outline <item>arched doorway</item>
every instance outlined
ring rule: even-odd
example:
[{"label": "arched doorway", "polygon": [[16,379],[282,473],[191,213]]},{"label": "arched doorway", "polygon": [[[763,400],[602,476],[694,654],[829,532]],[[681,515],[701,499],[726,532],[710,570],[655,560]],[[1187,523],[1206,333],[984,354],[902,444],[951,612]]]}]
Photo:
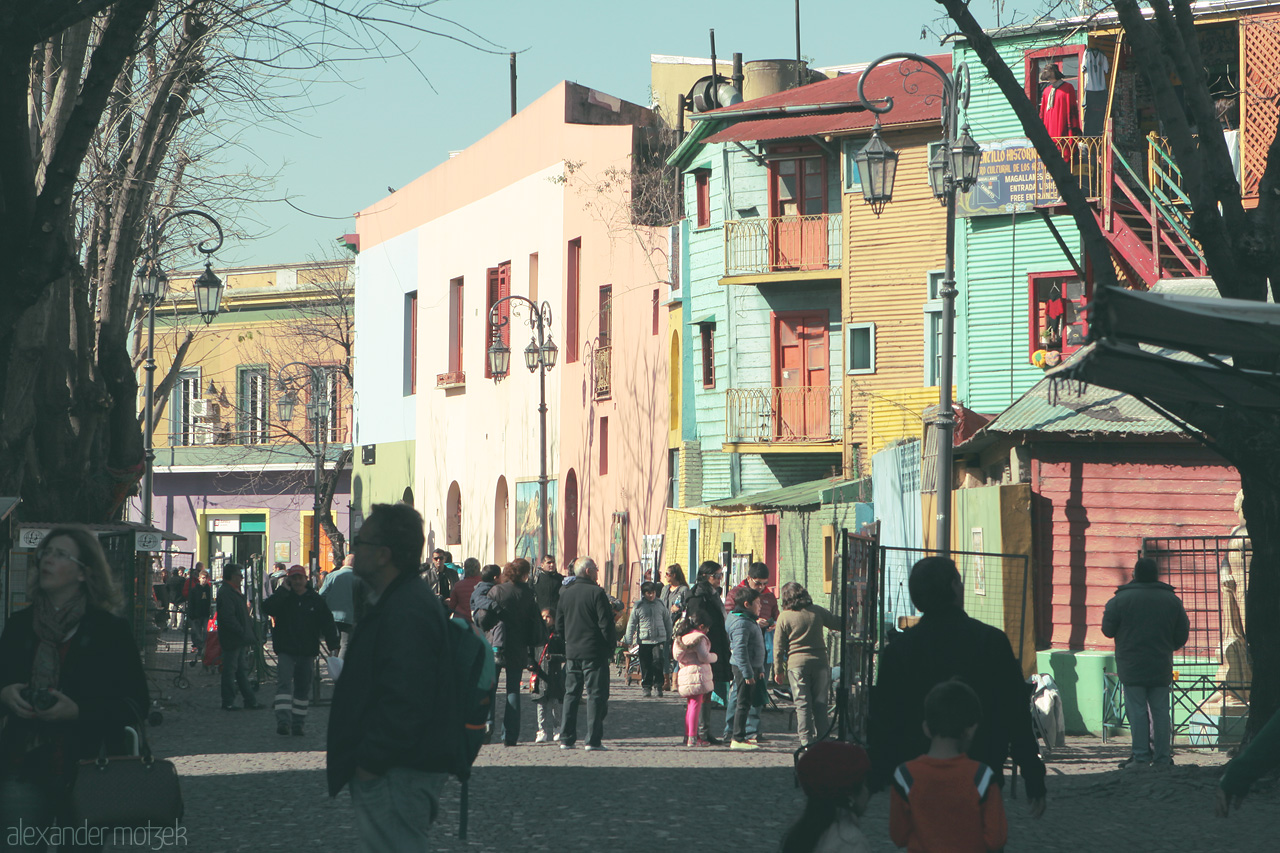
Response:
[{"label": "arched doorway", "polygon": [[507,551],[508,545],[508,485],[504,476],[499,476],[495,496],[494,513],[493,562],[499,565],[505,565],[508,559]]},{"label": "arched doorway", "polygon": [[578,488],[576,474],[572,468],[568,470],[565,480],[565,493],[564,498],[565,516],[563,541],[564,545],[563,553],[560,557],[560,563],[567,567],[571,561],[578,557]]},{"label": "arched doorway", "polygon": [[450,484],[447,494],[446,507],[446,547],[460,546],[462,542],[462,510],[459,484],[455,481]]}]

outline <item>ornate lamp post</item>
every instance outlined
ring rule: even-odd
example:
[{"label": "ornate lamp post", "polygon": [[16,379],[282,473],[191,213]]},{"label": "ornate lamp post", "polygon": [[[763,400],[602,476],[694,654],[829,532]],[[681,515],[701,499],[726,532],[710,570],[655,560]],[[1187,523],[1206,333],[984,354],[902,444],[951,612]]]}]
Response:
[{"label": "ornate lamp post", "polygon": [[165,225],[180,217],[194,216],[206,220],[216,231],[217,236],[200,242],[196,247],[205,257],[205,268],[194,284],[197,309],[207,326],[219,312],[224,283],[212,272],[210,258],[223,244],[223,233],[220,224],[210,215],[200,210],[186,209],[168,215],[158,223],[152,220],[149,227],[149,238],[145,252],[139,260],[135,275],[137,291],[147,305],[148,326],[147,351],[144,368],[146,373],[144,425],[145,467],[143,482],[143,523],[150,527],[152,520],[153,505],[154,421],[154,374],[156,369],[154,351],[155,306],[167,297],[168,279],[159,262],[159,249]]},{"label": "ornate lamp post", "polygon": [[551,337],[552,312],[549,303],[545,301],[540,306],[522,295],[510,295],[496,301],[490,310],[489,319],[492,341],[488,351],[490,371],[495,381],[501,380],[509,373],[511,352],[502,339],[502,328],[510,323],[508,317],[503,317],[500,308],[504,303],[511,302],[527,307],[529,315],[528,323],[535,334],[524,351],[525,363],[530,372],[539,372],[539,425],[540,447],[539,500],[540,521],[538,561],[548,552],[548,497],[546,416],[547,412],[545,379],[547,371],[555,367],[558,355],[558,349]]},{"label": "ornate lamp post", "polygon": [[299,396],[299,386],[305,383],[310,392],[310,401],[305,404],[307,418],[313,425],[313,454],[315,459],[313,505],[313,516],[309,570],[313,585],[318,586],[320,555],[320,519],[322,512],[322,493],[324,432],[330,416],[328,385],[323,368],[299,362],[290,362],[278,370],[276,386],[280,396],[277,402],[277,413],[282,425],[292,420]]},{"label": "ornate lamp post", "polygon": [[[939,294],[943,301],[939,409],[936,425],[937,463],[937,518],[936,551],[943,556],[951,552],[950,531],[954,419],[952,392],[954,349],[955,288],[954,273],[956,205],[957,192],[968,192],[977,180],[982,151],[970,135],[968,125],[958,126],[960,110],[967,108],[970,93],[968,68],[961,62],[950,76],[938,65],[920,54],[903,52],[885,55],[872,62],[860,76],[859,97],[865,109],[878,115],[870,142],[855,158],[859,168],[864,198],[878,216],[891,199],[898,155],[880,137],[879,116],[893,110],[893,99],[889,96],[878,102],[869,101],[864,90],[865,82],[878,65],[890,60],[904,60],[917,63],[938,77],[943,87],[941,117],[944,142],[929,162],[929,179],[933,194],[946,206],[946,251],[944,276]],[[919,71],[903,71],[904,77]]]}]

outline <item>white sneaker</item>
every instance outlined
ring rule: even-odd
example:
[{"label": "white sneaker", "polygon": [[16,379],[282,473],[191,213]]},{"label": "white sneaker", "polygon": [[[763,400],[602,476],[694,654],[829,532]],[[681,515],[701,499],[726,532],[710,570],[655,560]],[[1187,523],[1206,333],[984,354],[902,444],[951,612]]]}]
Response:
[{"label": "white sneaker", "polygon": [[547,743],[549,740],[547,733],[543,731],[539,731],[536,736],[534,743],[539,744]]},{"label": "white sneaker", "polygon": [[554,735],[553,739],[554,741],[559,742],[561,738],[561,734],[562,733],[558,732]]},{"label": "white sneaker", "polygon": [[585,748],[586,751],[609,751],[608,747],[602,744],[596,745],[587,744]]}]

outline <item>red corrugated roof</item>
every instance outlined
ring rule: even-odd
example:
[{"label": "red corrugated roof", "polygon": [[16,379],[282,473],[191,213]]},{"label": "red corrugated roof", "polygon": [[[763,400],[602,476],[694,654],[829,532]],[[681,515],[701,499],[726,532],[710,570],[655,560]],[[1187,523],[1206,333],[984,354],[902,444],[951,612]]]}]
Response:
[{"label": "red corrugated roof", "polygon": [[[862,75],[859,71],[705,113],[709,116],[724,114],[724,120],[732,120],[734,115],[746,111],[777,109],[779,114],[756,117],[745,117],[708,138],[709,143],[803,137],[868,128],[874,124],[875,116],[861,107],[858,95],[858,82]],[[930,70],[904,77],[903,71],[920,67],[915,63],[893,62],[876,67],[867,83],[867,96],[874,99],[893,97],[894,109],[880,117],[885,127],[940,119],[942,85]],[[949,73],[951,69],[950,54],[929,57]],[[814,107],[813,112],[805,112],[803,107]],[[830,106],[847,103],[847,107]]]}]

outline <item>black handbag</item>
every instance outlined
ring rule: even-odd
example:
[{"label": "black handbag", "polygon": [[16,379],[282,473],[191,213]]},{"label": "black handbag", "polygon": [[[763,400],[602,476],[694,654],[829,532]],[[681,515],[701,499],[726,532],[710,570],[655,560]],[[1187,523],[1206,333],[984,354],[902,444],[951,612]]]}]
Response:
[{"label": "black handbag", "polygon": [[81,760],[70,793],[71,826],[129,829],[147,827],[176,826],[183,816],[184,808],[178,773],[172,761],[154,758],[147,739],[145,722],[138,717],[139,755],[108,756],[105,738],[97,759]]}]

